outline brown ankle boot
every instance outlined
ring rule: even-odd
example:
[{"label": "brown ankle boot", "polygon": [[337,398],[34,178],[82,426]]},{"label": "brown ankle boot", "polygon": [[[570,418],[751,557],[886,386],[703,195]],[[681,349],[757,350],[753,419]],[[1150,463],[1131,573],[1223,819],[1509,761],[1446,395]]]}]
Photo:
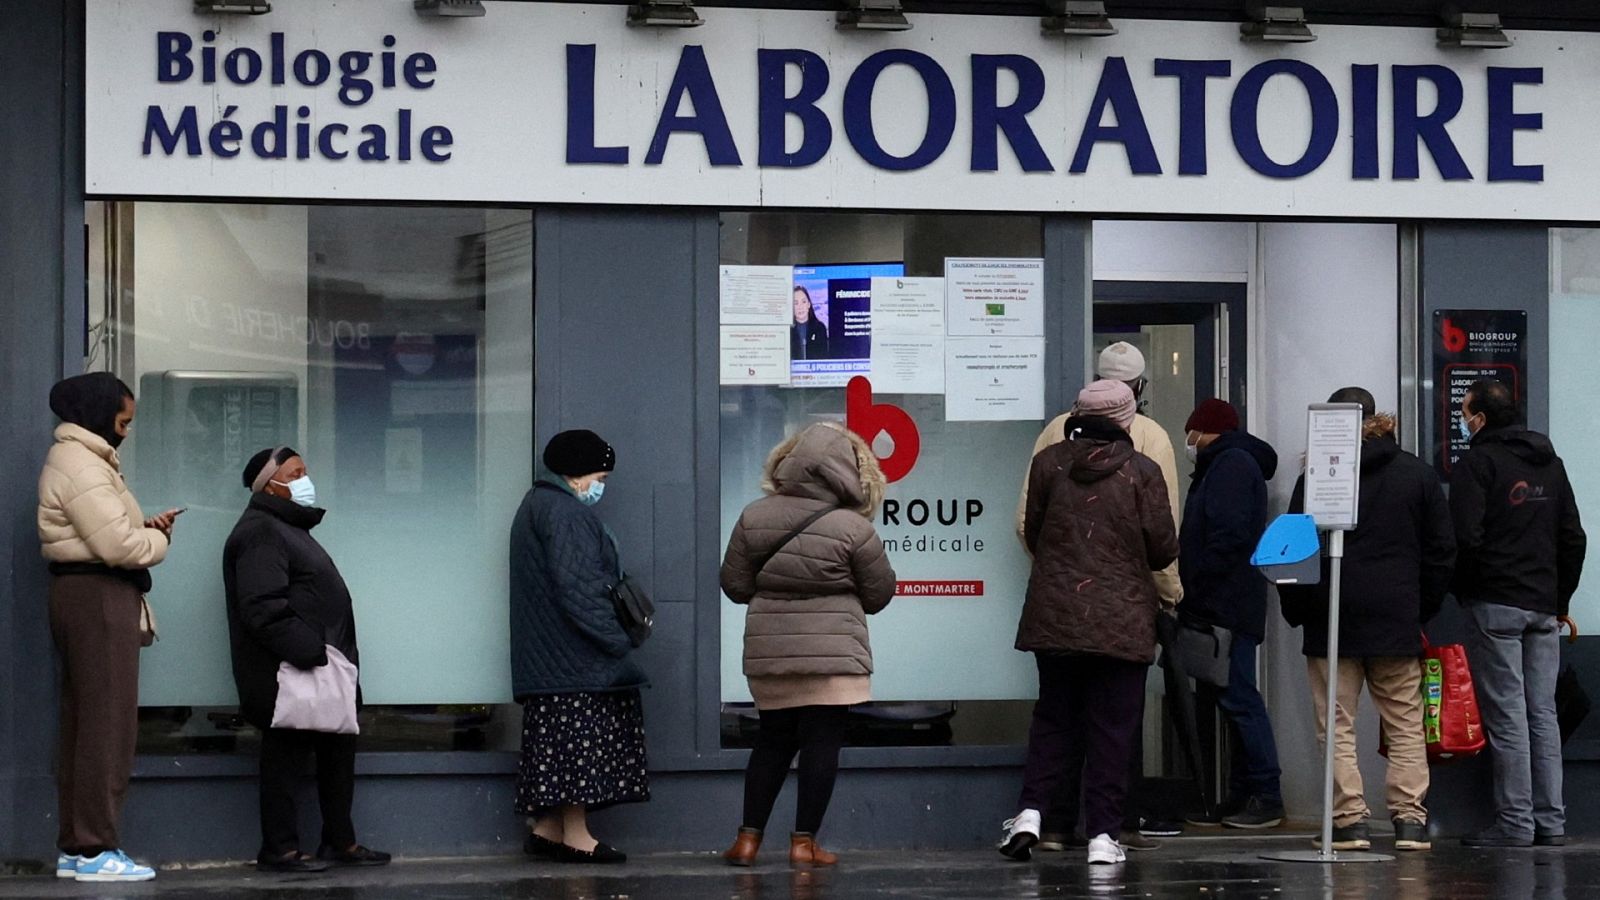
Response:
[{"label": "brown ankle boot", "polygon": [[789,857],[792,865],[806,865],[829,866],[837,864],[838,856],[825,850],[817,845],[812,834],[795,832],[791,834],[790,851]]},{"label": "brown ankle boot", "polygon": [[735,842],[729,850],[725,852],[724,857],[727,863],[734,866],[747,867],[752,865],[760,848],[763,834],[761,830],[753,828],[741,827],[739,831]]}]

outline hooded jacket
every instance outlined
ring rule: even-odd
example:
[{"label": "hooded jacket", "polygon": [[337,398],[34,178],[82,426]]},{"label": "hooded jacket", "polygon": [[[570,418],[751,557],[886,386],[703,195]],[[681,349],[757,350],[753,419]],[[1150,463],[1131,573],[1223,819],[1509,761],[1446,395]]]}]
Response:
[{"label": "hooded jacket", "polygon": [[1151,573],[1167,567],[1178,555],[1178,542],[1162,473],[1156,463],[1135,451],[1131,437],[1108,419],[1078,416],[1064,422],[1064,433],[1074,435],[1036,455],[1030,473],[1023,537],[1034,559],[1015,647],[1028,652],[1095,654],[1133,662],[1151,663],[1156,645],[1155,620],[1160,599]]},{"label": "hooded jacket", "polygon": [[243,717],[259,729],[270,727],[277,696],[277,673],[283,661],[303,670],[327,663],[325,645],[333,645],[352,663],[360,666],[351,596],[333,560],[311,533],[326,515],[323,509],[301,507],[291,501],[264,493],[254,493],[224,545],[223,567],[233,671]]},{"label": "hooded jacket", "polygon": [[514,519],[510,536],[510,657],[514,695],[519,701],[538,694],[606,692],[635,689],[647,683],[642,670],[631,660],[632,644],[617,616],[610,592],[622,575],[617,545],[592,508],[579,501],[560,476],[550,475],[528,491]]},{"label": "hooded jacket", "polygon": [[38,483],[37,529],[44,558],[54,564],[97,564],[120,570],[142,571],[163,561],[170,545],[167,537],[158,529],[144,527],[142,512],[121,474],[119,455],[104,438],[76,424],[64,423],[55,428],[55,442],[48,453]]},{"label": "hooded jacket", "polygon": [[[883,490],[883,476],[874,465],[858,465],[858,438],[833,425],[819,424],[802,431],[790,446],[780,445],[767,462],[766,496],[746,506],[732,532],[720,572],[721,588],[734,603],[748,605],[744,643],[744,673],[749,677],[790,676],[865,676],[874,671],[866,618],[884,609],[894,596],[897,581],[880,539],[869,518]],[[834,509],[781,547],[777,543],[816,512],[826,509]]]},{"label": "hooded jacket", "polygon": [[1261,641],[1264,637],[1267,581],[1249,564],[1257,543],[1266,526],[1268,501],[1267,481],[1277,472],[1277,453],[1266,442],[1241,430],[1222,434],[1198,454],[1180,533],[1180,572],[1184,589],[1183,613]]},{"label": "hooded jacket", "polygon": [[1586,539],[1570,482],[1549,438],[1536,432],[1514,428],[1482,429],[1473,437],[1470,450],[1457,463],[1451,474],[1450,504],[1459,553],[1453,591],[1461,601],[1495,603],[1552,615],[1567,615],[1570,599],[1578,585],[1586,552]]},{"label": "hooded jacket", "polygon": [[[1340,658],[1416,657],[1421,655],[1421,625],[1437,615],[1448,589],[1456,553],[1449,508],[1440,482],[1432,467],[1401,448],[1390,435],[1366,439],[1361,449],[1358,527],[1345,535],[1339,631]],[[1278,586],[1282,613],[1289,625],[1304,627],[1303,654],[1312,657],[1326,657],[1330,565],[1324,556],[1322,584],[1312,586]],[[1295,513],[1304,511],[1304,476],[1295,485],[1288,510]]]}]

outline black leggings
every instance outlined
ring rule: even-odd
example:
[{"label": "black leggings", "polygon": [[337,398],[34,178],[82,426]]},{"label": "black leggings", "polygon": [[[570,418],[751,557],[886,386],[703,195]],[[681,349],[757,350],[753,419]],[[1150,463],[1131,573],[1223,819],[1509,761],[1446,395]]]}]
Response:
[{"label": "black leggings", "polygon": [[744,827],[764,830],[793,760],[799,754],[798,787],[795,832],[814,834],[818,831],[832,795],[837,775],[839,752],[843,742],[848,710],[847,706],[807,706],[760,712],[760,731],[746,770],[743,817]]}]

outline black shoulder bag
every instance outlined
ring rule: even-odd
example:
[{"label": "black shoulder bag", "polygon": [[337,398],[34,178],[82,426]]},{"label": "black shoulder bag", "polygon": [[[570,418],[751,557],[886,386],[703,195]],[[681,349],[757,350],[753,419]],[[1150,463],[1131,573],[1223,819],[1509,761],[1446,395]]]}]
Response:
[{"label": "black shoulder bag", "polygon": [[620,579],[609,591],[617,618],[633,647],[640,647],[650,635],[653,627],[654,604],[636,580],[624,573],[620,573]]}]

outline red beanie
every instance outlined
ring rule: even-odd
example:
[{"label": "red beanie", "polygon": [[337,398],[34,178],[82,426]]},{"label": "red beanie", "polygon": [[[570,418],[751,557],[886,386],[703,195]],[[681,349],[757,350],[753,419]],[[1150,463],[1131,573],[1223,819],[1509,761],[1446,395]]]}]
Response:
[{"label": "red beanie", "polygon": [[1216,398],[1208,398],[1199,405],[1185,423],[1185,432],[1198,432],[1202,434],[1222,434],[1238,430],[1240,423],[1238,412],[1232,404]]}]

